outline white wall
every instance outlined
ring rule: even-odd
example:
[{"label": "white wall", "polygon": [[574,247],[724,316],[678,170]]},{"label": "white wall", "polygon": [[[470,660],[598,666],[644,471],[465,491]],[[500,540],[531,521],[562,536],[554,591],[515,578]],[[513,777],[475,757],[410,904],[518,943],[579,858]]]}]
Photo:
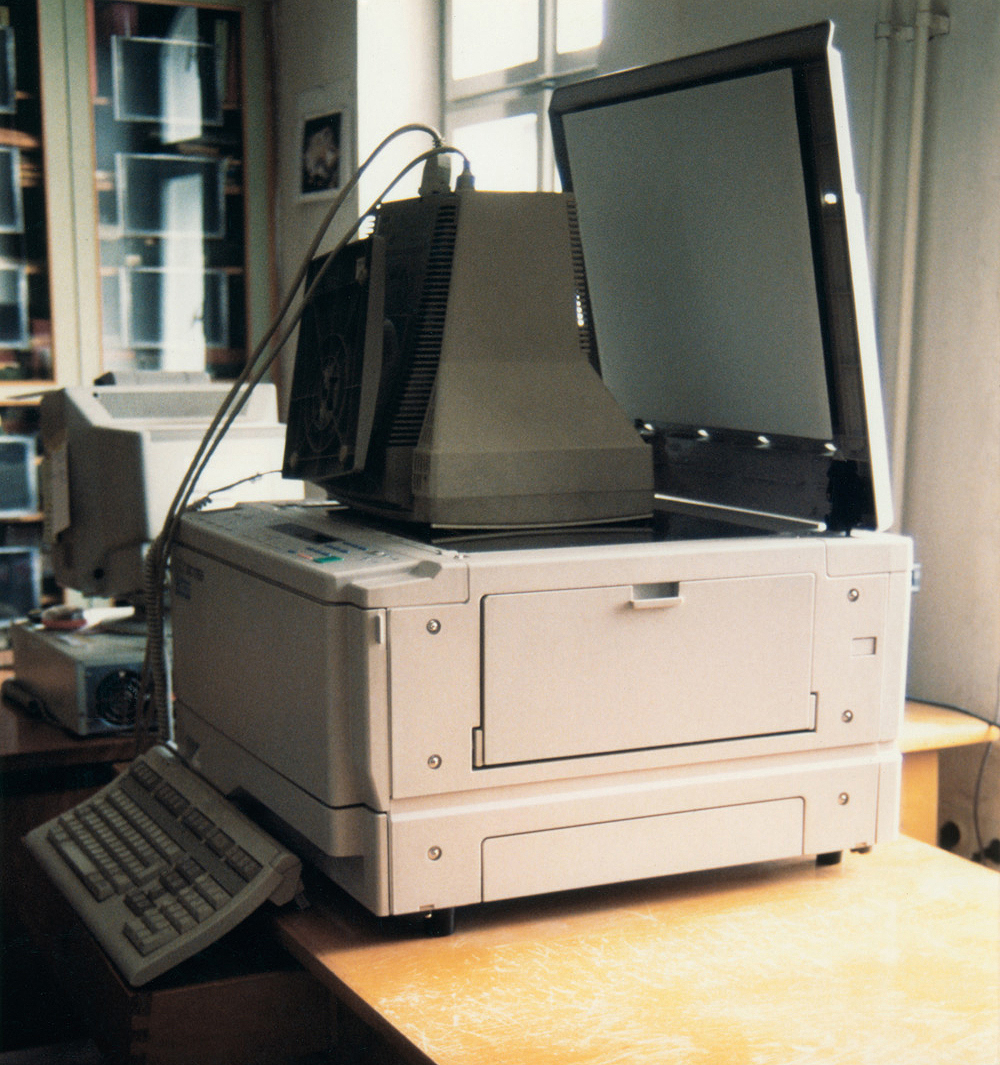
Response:
[{"label": "white wall", "polygon": [[[273,0],[276,59],[276,143],[277,155],[278,273],[282,284],[288,281],[330,202],[322,197],[304,200],[300,195],[299,169],[303,118],[344,107],[354,125],[357,106],[357,57],[356,4],[351,0]],[[354,167],[353,151],[347,165]]]},{"label": "white wall", "polygon": [[[349,157],[344,162],[353,170],[386,135],[404,123],[419,121],[438,127],[440,119],[437,43],[437,5],[435,0],[272,0],[276,61],[277,232],[276,237],[278,290],[283,297],[331,201],[323,197],[303,197],[298,193],[302,117],[342,107],[348,112]],[[331,248],[364,208],[377,196],[403,163],[431,145],[428,137],[411,133],[385,152],[366,174],[357,192],[348,200],[320,250]],[[288,384],[294,360],[294,336],[282,357],[282,380]],[[417,185],[411,183],[402,189],[412,195]]]},{"label": "white wall", "polygon": [[958,705],[989,716],[997,712],[1000,665],[1000,4],[993,2],[953,2],[950,33],[934,43],[930,88],[914,372],[905,521],[915,538],[923,568],[923,590],[915,599],[910,690],[915,695]]},{"label": "white wall", "polygon": [[[276,285],[282,300],[331,201],[324,195],[302,198],[300,174],[302,124],[305,118],[343,108],[348,116],[349,157],[343,161],[352,170],[355,164],[354,134],[357,106],[357,50],[356,5],[353,0],[272,0],[271,6],[275,53],[274,138],[277,156],[275,206],[276,228]],[[279,381],[284,402],[294,361],[294,335],[282,354]],[[344,206],[344,221],[334,227],[320,250],[326,250],[357,215],[356,196]]]},{"label": "white wall", "polygon": [[[438,0],[358,0],[359,157],[363,159],[389,134],[403,125],[418,121],[440,129]],[[361,181],[361,202],[366,206],[379,196],[398,171],[417,154],[430,147],[432,142],[426,135],[411,132],[383,152]],[[395,189],[392,199],[400,195],[415,195],[419,184],[419,172],[411,172],[410,178]]]},{"label": "white wall", "polygon": [[[952,2],[950,34],[935,42],[931,66],[923,222],[921,237],[912,407],[910,421],[905,525],[914,537],[923,567],[923,590],[915,597],[909,687],[912,696],[954,705],[997,720],[1000,683],[1000,4],[986,0],[960,3]],[[968,856],[1000,836],[1000,744],[995,746],[982,780],[978,841],[973,813],[983,747],[943,753],[941,776],[941,822],[952,820],[963,833],[956,849]]]}]

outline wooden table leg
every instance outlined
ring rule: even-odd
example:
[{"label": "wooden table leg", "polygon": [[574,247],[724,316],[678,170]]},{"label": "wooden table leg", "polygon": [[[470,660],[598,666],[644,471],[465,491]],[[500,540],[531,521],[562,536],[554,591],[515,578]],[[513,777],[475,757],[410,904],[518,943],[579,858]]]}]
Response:
[{"label": "wooden table leg", "polygon": [[902,767],[901,814],[900,829],[902,833],[932,845],[937,845],[938,835],[938,789],[939,755],[936,749],[904,753]]}]

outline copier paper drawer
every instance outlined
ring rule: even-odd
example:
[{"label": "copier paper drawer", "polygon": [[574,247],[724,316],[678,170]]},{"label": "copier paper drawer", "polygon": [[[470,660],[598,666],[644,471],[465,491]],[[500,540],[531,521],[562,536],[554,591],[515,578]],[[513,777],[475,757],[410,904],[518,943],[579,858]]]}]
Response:
[{"label": "copier paper drawer", "polygon": [[489,595],[483,601],[483,764],[498,765],[808,730],[814,728],[815,712],[811,689],[814,612],[814,575],[799,574],[681,582],[660,586],[620,586]]}]

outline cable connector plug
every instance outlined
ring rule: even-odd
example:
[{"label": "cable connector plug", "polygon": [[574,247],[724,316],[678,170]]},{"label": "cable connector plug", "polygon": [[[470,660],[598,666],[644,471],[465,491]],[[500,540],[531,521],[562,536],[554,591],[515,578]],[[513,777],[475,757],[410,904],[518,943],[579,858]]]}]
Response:
[{"label": "cable connector plug", "polygon": [[471,170],[470,164],[468,159],[464,159],[463,168],[455,183],[455,191],[470,190],[475,189],[475,178]]},{"label": "cable connector plug", "polygon": [[436,153],[427,159],[424,165],[419,192],[420,196],[446,193],[450,192],[450,184],[451,170],[450,159],[446,153]]}]

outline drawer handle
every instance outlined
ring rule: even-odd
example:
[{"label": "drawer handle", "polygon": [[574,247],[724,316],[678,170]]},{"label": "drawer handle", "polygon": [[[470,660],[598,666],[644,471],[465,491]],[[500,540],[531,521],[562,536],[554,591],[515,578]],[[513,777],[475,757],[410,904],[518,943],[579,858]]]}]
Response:
[{"label": "drawer handle", "polygon": [[680,606],[683,602],[683,598],[680,594],[679,582],[666,582],[657,584],[633,585],[632,594],[629,604],[633,609],[661,609]]}]

